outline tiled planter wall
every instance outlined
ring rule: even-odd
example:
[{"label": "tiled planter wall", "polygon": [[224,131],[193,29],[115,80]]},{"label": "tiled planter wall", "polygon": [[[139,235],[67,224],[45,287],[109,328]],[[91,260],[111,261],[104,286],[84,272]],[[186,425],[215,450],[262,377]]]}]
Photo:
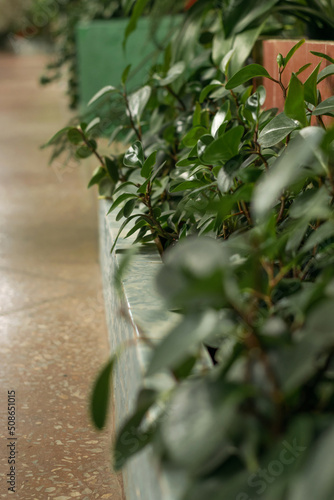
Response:
[{"label": "tiled planter wall", "polygon": [[[102,201],[99,208],[100,228],[100,255],[107,320],[111,351],[113,352],[127,341],[131,340],[131,347],[126,348],[120,356],[116,368],[114,390],[114,401],[116,416],[116,429],[133,408],[135,401],[137,390],[141,380],[148,352],[143,342],[133,342],[144,332],[145,336],[158,339],[166,333],[177,320],[176,315],[167,312],[154,289],[155,276],[161,265],[161,259],[155,247],[140,248],[138,253],[133,259],[126,275],[122,283],[123,292],[121,298],[114,288],[114,277],[117,270],[119,259],[125,249],[131,245],[131,239],[119,238],[116,250],[111,256],[110,251],[114,239],[120,225],[115,219],[113,214],[106,216],[110,203]],[[154,459],[152,449],[146,449],[131,460],[123,473],[126,500],[175,500],[176,497],[171,487],[172,483],[160,469]]]},{"label": "tiled planter wall", "polygon": [[[299,78],[304,82],[315,68],[318,63],[322,61],[320,71],[332,63],[328,61],[320,58],[310,53],[310,51],[322,52],[334,58],[334,42],[330,41],[313,41],[307,40],[298,50],[289,62],[282,76],[283,85],[287,86],[290,78],[291,72],[297,72],[299,68],[308,63],[312,63],[310,67],[300,74]],[[256,49],[256,57],[274,78],[278,78],[278,67],[276,59],[279,52],[285,57],[288,52],[297,42],[297,40],[287,40],[273,39],[271,40],[264,40],[258,43]],[[282,91],[277,84],[265,78],[263,82],[267,92],[266,105],[267,108],[276,107],[282,112],[284,105]],[[321,93],[322,101],[333,95],[334,91],[334,76],[327,78],[320,83],[318,87]],[[331,120],[331,117],[324,117],[328,124]]]}]

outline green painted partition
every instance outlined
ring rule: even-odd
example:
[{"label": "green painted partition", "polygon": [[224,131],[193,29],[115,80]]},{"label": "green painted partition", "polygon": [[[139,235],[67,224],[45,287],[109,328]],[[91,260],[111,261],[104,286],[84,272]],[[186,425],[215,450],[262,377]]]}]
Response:
[{"label": "green painted partition", "polygon": [[145,18],[139,19],[136,30],[129,36],[125,50],[123,50],[123,40],[126,27],[129,19],[114,19],[106,21],[95,21],[87,23],[79,23],[77,30],[77,56],[79,76],[79,87],[81,110],[85,107],[93,95],[106,85],[112,85],[116,86],[120,84],[122,72],[128,64],[132,64],[128,86],[131,91],[145,82],[150,65],[159,58],[160,51],[157,46],[164,42],[173,29],[173,24],[178,21],[169,17],[162,21],[156,34],[152,37],[150,20]]}]

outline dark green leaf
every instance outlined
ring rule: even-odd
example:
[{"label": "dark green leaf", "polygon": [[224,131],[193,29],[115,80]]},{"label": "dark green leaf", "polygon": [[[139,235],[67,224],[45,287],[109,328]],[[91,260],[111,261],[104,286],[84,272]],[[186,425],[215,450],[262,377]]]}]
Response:
[{"label": "dark green leaf", "polygon": [[109,402],[110,393],[111,375],[115,362],[114,356],[106,365],[101,372],[96,381],[94,385],[91,403],[91,413],[92,419],[95,425],[98,429],[102,429],[105,425],[107,414]]},{"label": "dark green leaf", "polygon": [[76,152],[76,156],[79,158],[84,159],[92,155],[92,151],[91,150],[88,146],[84,145],[84,146],[79,147]]},{"label": "dark green leaf", "polygon": [[94,185],[99,183],[106,175],[106,170],[102,167],[97,167],[94,172],[92,177],[87,187],[88,188],[92,187]]},{"label": "dark green leaf", "polygon": [[126,28],[123,43],[123,47],[125,47],[128,38],[132,32],[136,30],[137,23],[148,2],[148,0],[137,0],[135,3],[129,22]]},{"label": "dark green leaf", "polygon": [[115,189],[115,182],[108,177],[106,175],[99,183],[98,187],[99,189],[99,196],[102,197],[107,198],[111,198],[113,194]]},{"label": "dark green leaf", "polygon": [[285,113],[281,113],[275,117],[264,127],[259,135],[259,144],[263,147],[270,147],[277,144],[290,134],[294,130],[300,126],[294,120],[286,116]]},{"label": "dark green leaf", "polygon": [[155,151],[156,152],[152,152],[148,158],[145,161],[141,170],[141,176],[147,179],[148,178],[150,177],[152,170],[156,162],[156,158],[157,152]]},{"label": "dark green leaf", "polygon": [[236,156],[228,161],[219,171],[217,178],[217,184],[219,189],[221,193],[225,193],[229,191],[233,185],[234,178],[242,163],[242,159],[240,156]]},{"label": "dark green leaf", "polygon": [[244,130],[243,126],[237,126],[216,139],[208,145],[201,156],[202,161],[207,164],[213,164],[217,162],[223,162],[228,160],[234,156],[238,154],[240,143]]},{"label": "dark green leaf", "polygon": [[321,63],[319,63],[308,78],[307,79],[304,84],[304,100],[316,106],[318,102],[317,91],[317,79],[320,66]]},{"label": "dark green leaf", "polygon": [[298,41],[290,50],[287,55],[284,59],[284,66],[286,66],[288,62],[301,45],[302,45],[305,43],[305,39],[301,39],[303,40]]},{"label": "dark green leaf", "polygon": [[128,232],[126,235],[126,238],[130,237],[132,235],[137,231],[142,228],[142,227],[147,225],[147,222],[144,220],[139,220]]},{"label": "dark green leaf", "polygon": [[198,140],[204,135],[207,134],[207,130],[204,127],[200,126],[195,126],[182,138],[183,144],[187,147],[192,147],[196,145]]},{"label": "dark green leaf", "polygon": [[124,207],[123,211],[124,217],[128,218],[132,213],[136,205],[137,201],[137,199],[132,199],[128,200]]},{"label": "dark green leaf", "polygon": [[334,59],[327,54],[321,52],[311,51],[310,51],[312,54],[323,58],[327,60],[333,64],[334,64]]},{"label": "dark green leaf", "polygon": [[329,76],[330,76],[334,75],[334,64],[333,64],[329,66],[328,66],[321,71],[318,76],[317,83],[319,83],[323,80]]},{"label": "dark green leaf", "polygon": [[304,86],[301,81],[297,78],[294,72],[291,77],[288,91],[285,103],[284,111],[286,115],[294,120],[298,120],[301,124],[301,125],[307,127],[308,123],[306,116],[305,106],[304,99]]},{"label": "dark green leaf", "polygon": [[232,77],[226,84],[226,89],[230,90],[256,77],[265,77],[271,79],[272,78],[264,67],[258,64],[253,63],[243,68],[236,73]]},{"label": "dark green leaf", "polygon": [[119,178],[119,174],[118,167],[115,161],[114,161],[108,157],[104,157],[107,171],[112,180],[116,183],[118,182]]},{"label": "dark green leaf", "polygon": [[327,99],[321,103],[313,110],[312,114],[316,116],[323,115],[332,115],[334,112],[334,96],[332,96]]},{"label": "dark green leaf", "polygon": [[138,188],[137,193],[144,194],[146,193],[148,185],[150,181],[149,177],[142,185]]},{"label": "dark green leaf", "polygon": [[312,63],[308,63],[304,65],[300,68],[299,69],[296,73],[296,77],[297,76],[300,74],[310,66],[311,66]]},{"label": "dark green leaf", "polygon": [[77,145],[83,142],[83,134],[76,128],[70,128],[70,130],[68,130],[67,136],[69,141],[73,144]]},{"label": "dark green leaf", "polygon": [[128,193],[123,193],[114,201],[109,210],[107,213],[107,215],[110,213],[118,206],[124,201],[130,199],[135,199],[137,198],[136,194]]}]

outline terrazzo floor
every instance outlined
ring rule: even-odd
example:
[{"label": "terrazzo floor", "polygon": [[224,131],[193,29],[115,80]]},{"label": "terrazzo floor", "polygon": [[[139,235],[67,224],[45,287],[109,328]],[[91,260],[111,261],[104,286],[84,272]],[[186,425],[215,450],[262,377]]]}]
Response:
[{"label": "terrazzo floor", "polygon": [[[112,437],[112,425],[103,433],[96,432],[90,423],[88,411],[88,395],[97,372],[109,356],[98,259],[95,193],[86,191],[88,173],[85,168],[72,166],[64,169],[58,164],[52,167],[47,166],[50,151],[40,151],[38,147],[65,123],[67,110],[64,91],[59,84],[41,88],[37,83],[46,59],[42,56],[16,56],[0,54],[0,498],[16,498],[20,500],[123,499],[121,476],[112,473],[110,448]],[[8,391],[15,391],[15,433],[10,437],[8,429]],[[15,472],[15,493],[8,491],[10,475]],[[8,456],[15,457],[15,471],[10,469]]]}]

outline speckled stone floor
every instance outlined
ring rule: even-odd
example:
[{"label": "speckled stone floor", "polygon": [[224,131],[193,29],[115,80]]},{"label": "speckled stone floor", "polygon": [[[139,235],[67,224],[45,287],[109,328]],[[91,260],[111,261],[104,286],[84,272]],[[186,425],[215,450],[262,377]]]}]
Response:
[{"label": "speckled stone floor", "polygon": [[[37,82],[46,58],[40,56],[13,56],[0,54],[0,498],[34,499],[38,500],[103,499],[123,500],[121,477],[112,473],[110,462],[110,445],[112,437],[112,421],[107,432],[97,433],[90,423],[88,412],[88,397],[95,375],[109,354],[98,259],[95,194],[86,191],[87,173],[83,167],[62,168],[56,164],[53,168],[47,166],[49,151],[40,151],[39,146],[64,124],[66,117],[66,100],[59,85],[40,88]],[[15,391],[15,435],[10,437],[8,429],[8,391]],[[10,467],[7,460],[11,450],[15,460],[15,494],[8,491]]]}]

